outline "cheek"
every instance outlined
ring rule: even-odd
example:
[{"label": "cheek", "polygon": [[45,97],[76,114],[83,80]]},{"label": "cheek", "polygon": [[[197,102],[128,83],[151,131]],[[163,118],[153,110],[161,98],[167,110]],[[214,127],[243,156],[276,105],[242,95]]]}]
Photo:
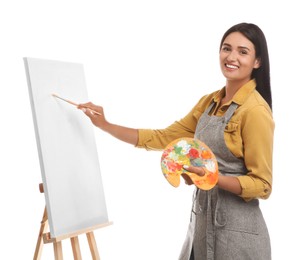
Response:
[{"label": "cheek", "polygon": [[219,55],[219,61],[221,65],[224,64],[225,58],[225,54],[224,56],[221,52]]},{"label": "cheek", "polygon": [[247,69],[253,70],[255,67],[256,62],[252,59],[248,58],[241,58],[239,61],[241,65],[242,66]]}]

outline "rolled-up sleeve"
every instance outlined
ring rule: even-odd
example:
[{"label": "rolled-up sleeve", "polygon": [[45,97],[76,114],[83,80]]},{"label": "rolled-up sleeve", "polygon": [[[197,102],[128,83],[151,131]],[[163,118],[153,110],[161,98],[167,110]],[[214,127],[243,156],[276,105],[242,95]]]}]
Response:
[{"label": "rolled-up sleeve", "polygon": [[244,141],[244,158],[246,167],[248,171],[247,175],[238,177],[242,188],[242,192],[241,196],[247,201],[256,198],[266,199],[270,196],[272,189],[272,179],[273,149],[274,123],[272,116],[271,111],[264,106],[257,106],[250,109],[246,115],[242,122],[242,137]]},{"label": "rolled-up sleeve", "polygon": [[140,148],[144,148],[148,150],[161,150],[165,148],[169,143],[178,138],[189,137],[194,137],[194,135],[197,123],[202,113],[209,104],[213,96],[206,96],[199,100],[199,101],[187,115],[178,121],[176,121],[165,129],[139,129],[138,132],[139,137],[136,147]]},{"label": "rolled-up sleeve", "polygon": [[139,137],[137,147],[140,148],[144,148],[147,150],[161,150],[165,148],[169,143],[178,138],[185,137],[193,137],[195,132],[190,129],[190,128],[185,126],[180,120],[175,122],[171,125],[168,127],[164,129],[155,129],[157,130],[149,129],[139,129],[138,131]]}]

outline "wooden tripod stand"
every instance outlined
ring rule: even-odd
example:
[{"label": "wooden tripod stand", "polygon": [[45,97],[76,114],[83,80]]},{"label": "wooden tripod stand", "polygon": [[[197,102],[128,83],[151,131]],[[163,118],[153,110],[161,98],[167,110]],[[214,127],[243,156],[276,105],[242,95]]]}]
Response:
[{"label": "wooden tripod stand", "polygon": [[[45,207],[41,223],[41,225],[35,250],[34,256],[33,260],[40,260],[42,254],[43,244],[49,243],[53,243],[55,260],[63,260],[62,241],[63,239],[70,238],[74,259],[75,260],[82,260],[80,248],[79,243],[78,235],[85,233],[87,237],[88,242],[91,254],[93,260],[100,260],[99,252],[98,251],[96,242],[93,231],[96,228],[107,226],[113,223],[109,222],[91,229],[83,231],[78,232],[78,233],[60,237],[58,238],[51,238],[50,233],[51,232],[47,232],[48,228],[48,219],[46,207]],[[39,187],[41,193],[44,193],[43,184],[40,184]]]}]

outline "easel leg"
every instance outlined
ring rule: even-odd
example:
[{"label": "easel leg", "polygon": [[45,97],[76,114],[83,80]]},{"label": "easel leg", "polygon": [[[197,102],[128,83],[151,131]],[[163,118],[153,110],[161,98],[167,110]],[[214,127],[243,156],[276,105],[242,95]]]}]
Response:
[{"label": "easel leg", "polygon": [[36,247],[34,257],[34,258],[32,259],[37,260],[41,259],[41,257],[43,246],[43,235],[48,227],[48,219],[47,214],[46,207],[45,207],[42,220],[38,238]]},{"label": "easel leg", "polygon": [[60,241],[58,242],[53,242],[54,250],[55,260],[63,260],[62,246],[62,242]]},{"label": "easel leg", "polygon": [[93,232],[89,232],[87,233],[86,234],[87,238],[91,253],[92,257],[93,260],[100,260],[100,258],[97,247],[96,241],[94,235],[94,233]]},{"label": "easel leg", "polygon": [[79,244],[79,240],[77,236],[75,237],[70,238],[73,252],[74,260],[82,260],[80,248]]},{"label": "easel leg", "polygon": [[[42,250],[44,242],[45,243],[53,243],[55,260],[63,260],[62,243],[61,241],[53,241],[50,236],[50,233],[45,232],[48,227],[48,218],[47,214],[46,205],[45,207],[42,220],[37,243],[33,260],[40,260],[41,258]],[[95,234],[91,231],[86,233],[87,238],[91,254],[93,260],[100,260],[99,252],[98,251],[96,241],[94,235]],[[78,236],[75,236],[70,238],[73,252],[74,260],[82,260],[79,243]],[[44,191],[43,184],[40,184],[39,187],[41,193],[45,192]]]}]

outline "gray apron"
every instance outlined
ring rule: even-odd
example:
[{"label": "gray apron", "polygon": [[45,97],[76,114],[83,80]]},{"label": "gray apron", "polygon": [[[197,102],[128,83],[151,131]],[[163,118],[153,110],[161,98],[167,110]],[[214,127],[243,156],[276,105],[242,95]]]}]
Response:
[{"label": "gray apron", "polygon": [[[194,260],[271,260],[271,254],[270,241],[267,228],[259,206],[259,201],[256,199],[246,202],[238,196],[223,190],[215,186],[212,190],[206,191],[196,188],[193,198],[193,204],[187,236],[180,255],[179,260],[189,260],[193,250]],[[219,174],[237,176],[246,174],[247,170],[243,160],[234,156],[227,147],[224,138],[224,131],[226,126],[236,109],[238,104],[232,103],[224,115],[225,116],[219,117],[209,114],[215,103],[212,103],[203,114],[199,120],[194,137],[208,145],[215,155],[218,162]]]}]

